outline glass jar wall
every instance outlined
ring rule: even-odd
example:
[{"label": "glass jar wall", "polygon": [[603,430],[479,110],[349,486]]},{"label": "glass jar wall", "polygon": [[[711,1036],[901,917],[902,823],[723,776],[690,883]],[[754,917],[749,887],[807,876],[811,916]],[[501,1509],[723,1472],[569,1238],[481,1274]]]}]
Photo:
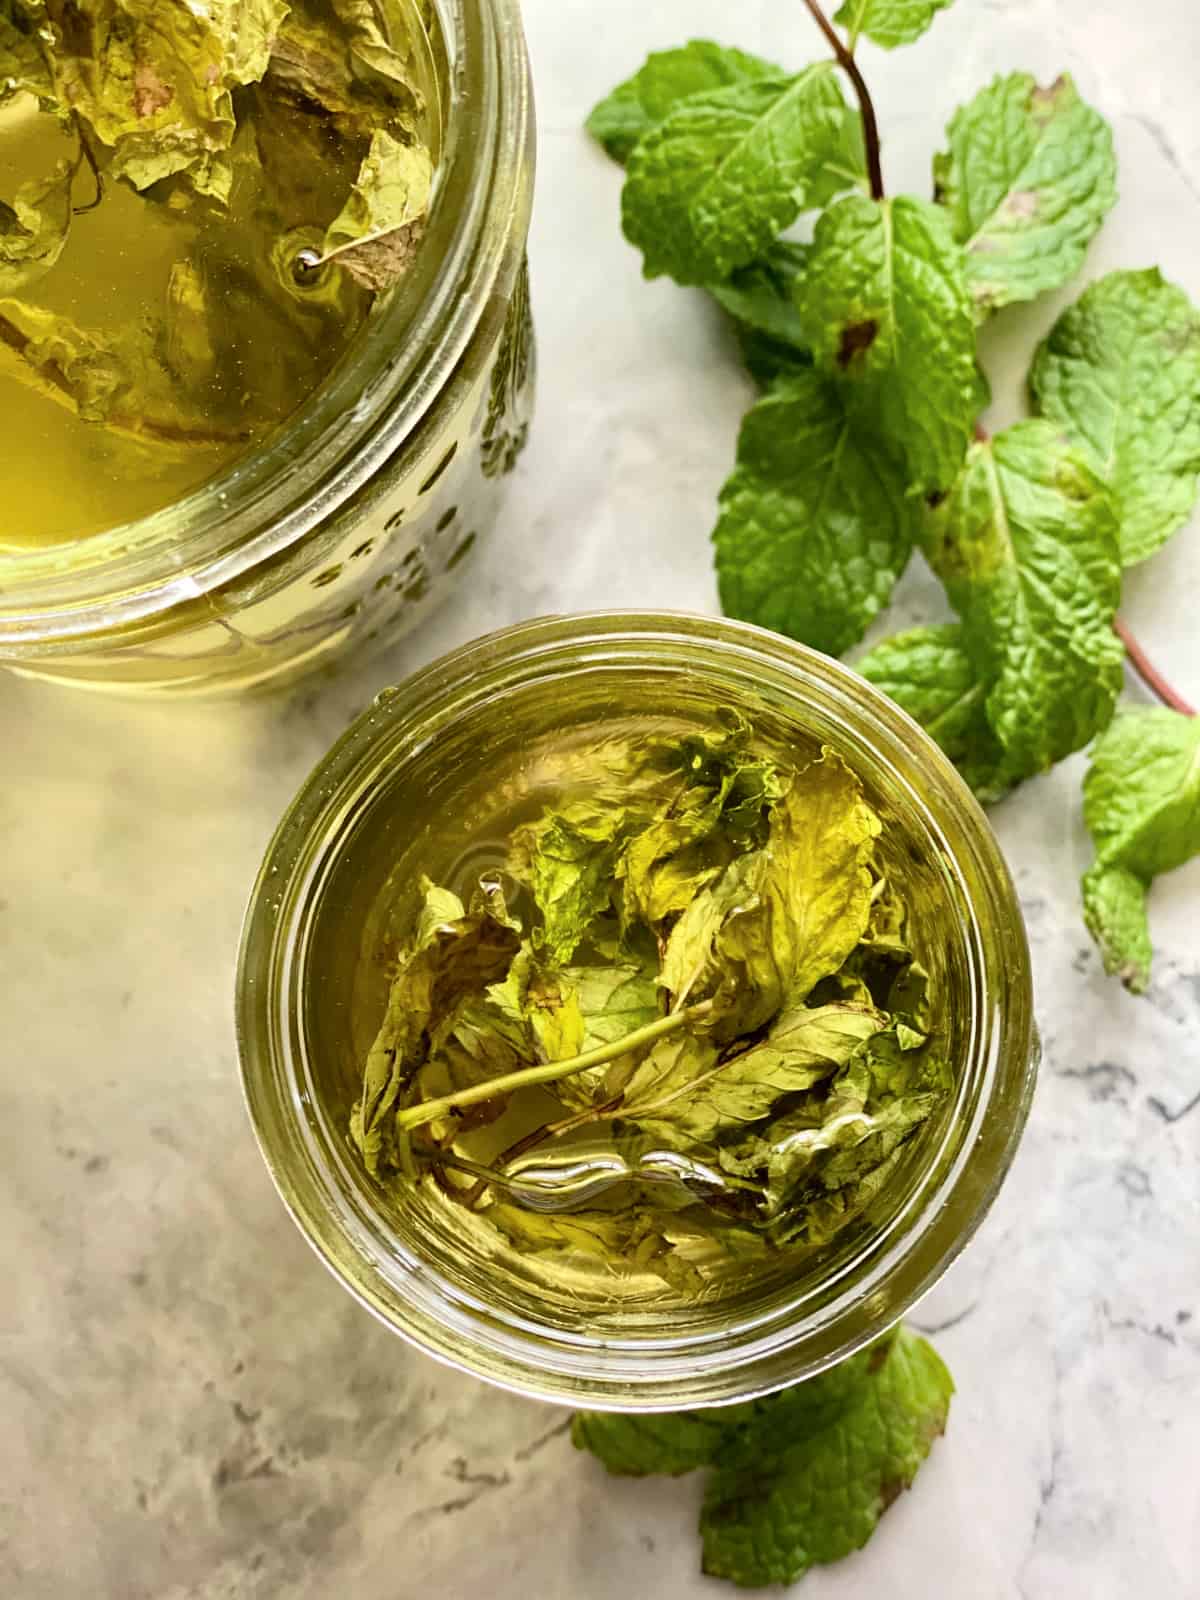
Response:
[{"label": "glass jar wall", "polygon": [[405,278],[379,306],[328,380],[281,431],[212,481],[161,512],[77,541],[25,549],[15,539],[0,559],[0,663],[23,672],[91,687],[162,693],[230,691],[283,681],[356,644],[395,639],[422,618],[469,572],[472,553],[495,519],[530,421],[535,355],[524,254],[531,201],[534,129],[528,70],[517,0],[438,0],[428,11],[444,53],[445,110],[435,196],[422,246]]},{"label": "glass jar wall", "polygon": [[[351,1291],[389,1325],[429,1351],[482,1377],[549,1399],[623,1408],[664,1408],[733,1401],[811,1376],[886,1329],[941,1274],[977,1226],[1007,1169],[1027,1110],[1036,1059],[1027,946],[1016,898],[985,818],[941,753],[899,710],[844,666],[762,631],[704,618],[617,614],[527,623],[467,647],[381,697],[320,765],[283,821],[266,859],[247,916],[239,981],[239,1032],[248,1101],[262,1147],[285,1201],[316,1248]],[[737,711],[781,748],[832,747],[855,772],[885,824],[890,869],[904,876],[941,1006],[938,1023],[955,1076],[952,1100],[869,1210],[829,1246],[723,1282],[690,1303],[636,1272],[582,1271],[568,1281],[540,1270],[536,1251],[508,1250],[430,1188],[401,1194],[370,1179],[347,1135],[351,1113],[420,870],[458,893],[500,864],[510,822],[554,789],[579,740],[627,730],[641,719],[702,725],[722,709]]]}]

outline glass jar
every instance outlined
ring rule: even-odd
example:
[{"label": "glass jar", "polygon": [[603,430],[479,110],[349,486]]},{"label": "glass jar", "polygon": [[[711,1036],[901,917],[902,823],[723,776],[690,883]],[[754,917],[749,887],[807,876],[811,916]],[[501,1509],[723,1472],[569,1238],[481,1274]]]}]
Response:
[{"label": "glass jar", "polygon": [[397,638],[449,593],[497,514],[507,477],[524,442],[532,403],[534,351],[524,254],[530,214],[534,153],[533,108],[518,0],[433,0],[448,87],[443,150],[428,227],[414,265],[316,396],[277,435],[201,489],[155,515],[77,542],[0,557],[0,663],[29,674],[98,688],[167,693],[237,690],[294,676],[355,642]]},{"label": "glass jar", "polygon": [[[986,818],[950,764],[914,722],[846,666],[761,629],[687,615],[611,614],[539,620],[472,643],[379,697],[318,766],[280,824],[247,909],[238,982],[238,1027],[245,1091],[260,1144],[284,1201],[320,1256],[366,1308],[428,1352],[475,1375],[547,1400],[623,1409],[666,1409],[733,1402],[802,1380],[847,1356],[893,1324],[942,1274],[977,1227],[1006,1173],[1028,1110],[1037,1058],[1028,950],[1015,893]],[[670,1311],[544,1294],[535,1276],[498,1278],[486,1248],[453,1226],[454,1206],[423,1218],[404,1212],[366,1172],[346,1133],[366,1050],[385,1004],[389,963],[405,928],[388,924],[402,886],[394,869],[408,850],[453,888],[494,863],[462,846],[476,835],[472,787],[492,805],[488,773],[538,767],[533,741],[629,715],[630,698],[666,717],[732,706],[835,748],[859,775],[916,887],[911,900],[927,923],[956,1087],[952,1106],[887,1188],[887,1208],[766,1288],[675,1304]]]}]

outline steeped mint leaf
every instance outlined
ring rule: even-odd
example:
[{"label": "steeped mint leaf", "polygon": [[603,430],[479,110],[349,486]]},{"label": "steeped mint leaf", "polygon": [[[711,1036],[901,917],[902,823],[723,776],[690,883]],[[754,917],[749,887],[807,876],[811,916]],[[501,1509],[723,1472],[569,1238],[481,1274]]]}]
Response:
[{"label": "steeped mint leaf", "polygon": [[608,907],[612,894],[616,865],[631,825],[626,811],[602,797],[578,799],[515,830],[509,841],[509,867],[517,878],[530,887],[543,919],[543,926],[534,932],[534,942],[552,964],[569,961],[597,917]]},{"label": "steeped mint leaf", "polygon": [[919,528],[919,507],[908,495],[905,471],[890,457],[871,425],[847,406],[842,390],[812,370],[779,381],[745,416],[739,438],[737,466],[721,491],[719,521],[713,534],[722,605],[726,613],[778,631],[835,655],[856,642],[890,596],[895,581],[907,563]]},{"label": "steeped mint leaf", "polygon": [[741,1052],[719,1060],[715,1048],[702,1041],[672,1038],[660,1041],[629,1078],[619,1115],[646,1133],[675,1145],[708,1147],[738,1136],[746,1127],[767,1118],[781,1098],[808,1090],[833,1075],[861,1045],[883,1029],[886,1020],[874,1009],[838,1004],[810,1008],[798,1003],[781,1012],[762,1041]]},{"label": "steeped mint leaf", "polygon": [[961,626],[951,625],[913,628],[884,640],[855,664],[855,669],[892,699],[928,733],[958,767],[981,801],[998,800],[1009,785],[1003,774],[1003,753],[986,716],[987,686],[966,647]]},{"label": "steeped mint leaf", "polygon": [[745,724],[722,739],[686,738],[676,756],[676,790],[659,814],[628,842],[617,865],[625,926],[641,922],[658,931],[659,925],[687,909],[700,891],[717,878],[733,857],[761,842],[766,832],[766,809],[781,797],[785,786],[773,761],[753,754],[749,746],[749,728]]},{"label": "steeped mint leaf", "polygon": [[797,773],[783,798],[773,808],[769,844],[734,865],[748,864],[748,893],[739,899],[716,933],[712,956],[718,978],[715,1000],[719,1032],[725,1035],[753,1031],[769,1021],[787,1002],[805,999],[817,982],[837,970],[866,931],[871,913],[875,845],[883,826],[855,772],[832,749],[824,748],[820,757]]},{"label": "steeped mint leaf", "polygon": [[53,100],[54,91],[49,62],[40,30],[42,20],[33,6],[27,3],[15,4],[10,1],[0,7],[0,107],[12,96],[22,92],[33,93],[48,104]]},{"label": "steeped mint leaf", "polygon": [[1084,788],[1084,816],[1095,846],[1096,861],[1083,880],[1085,919],[1103,954],[1107,972],[1119,974],[1129,989],[1142,993],[1149,980],[1151,952],[1145,899],[1151,880],[1200,854],[1200,717],[1189,717],[1164,707],[1121,711],[1095,746]]},{"label": "steeped mint leaf", "polygon": [[323,253],[336,256],[338,265],[371,292],[381,292],[392,286],[404,273],[416,253],[429,204],[433,179],[433,165],[429,151],[422,146],[404,144],[384,129],[375,130],[347,202],[326,233]]},{"label": "steeped mint leaf", "polygon": [[867,1543],[884,1511],[914,1479],[935,1438],[944,1431],[953,1387],[950,1375],[930,1344],[902,1327],[863,1354],[806,1383],[757,1403],[755,1418],[738,1428],[726,1447],[717,1446],[701,1519],[705,1573],[748,1587],[794,1583],[813,1565],[837,1561]]},{"label": "steeped mint leaf", "polygon": [[112,5],[89,3],[46,7],[39,21],[55,99],[86,122],[98,140],[112,152],[109,172],[141,189],[170,176],[183,175],[197,192],[225,202],[233,180],[229,152],[235,130],[233,91],[263,78],[273,42],[288,11],[287,0],[210,0],[206,5]]},{"label": "steeped mint leaf", "polygon": [[350,1133],[370,1173],[377,1174],[393,1162],[395,1154],[390,1115],[428,1057],[434,1027],[466,997],[502,977],[520,946],[519,935],[499,895],[478,896],[465,916],[457,898],[426,880],[422,882],[423,905],[413,946],[401,961],[390,990],[385,1013],[365,1062],[362,1093],[351,1117]]},{"label": "steeped mint leaf", "polygon": [[974,424],[977,389],[974,322],[964,277],[962,255],[939,208],[909,197],[880,202],[852,194],[835,203],[818,221],[799,306],[818,366],[841,383],[848,408],[864,427],[874,428],[892,452],[905,460],[913,486],[927,492],[946,488],[959,469]]},{"label": "steeped mint leaf", "polygon": [[1108,492],[1085,461],[1063,441],[1057,429],[1043,421],[1029,421],[972,448],[958,483],[927,520],[926,551],[963,621],[962,641],[987,689],[986,713],[1015,779],[1039,772],[1089,741],[1109,721],[1122,683],[1123,651],[1111,628],[1121,589],[1116,520]]},{"label": "steeped mint leaf", "polygon": [[0,198],[0,294],[6,295],[29,285],[50,270],[58,260],[66,243],[71,223],[71,198],[74,169],[64,160],[49,177],[27,181],[16,189],[11,206]]},{"label": "steeped mint leaf", "polygon": [[948,128],[949,149],[934,159],[935,195],[952,220],[955,235],[964,248],[971,294],[981,312],[1036,297],[1067,282],[1080,269],[1086,248],[1116,200],[1116,170],[1111,131],[1106,121],[1080,98],[1071,77],[1065,75],[1043,90],[1028,73],[998,78],[955,114]]},{"label": "steeped mint leaf", "polygon": [[704,40],[693,40],[680,48],[650,53],[644,65],[596,105],[585,123],[588,131],[614,160],[623,165],[642,136],[663,121],[679,102],[694,95],[766,77],[779,78],[786,76],[782,69],[752,54]]},{"label": "steeped mint leaf", "polygon": [[1077,303],[1063,314],[1037,353],[1030,380],[1041,414],[1067,427],[1112,490],[1119,520],[1122,560],[1127,566],[1151,555],[1189,518],[1195,504],[1200,463],[1200,314],[1183,291],[1165,281],[1158,270],[1115,272],[1089,287]]},{"label": "steeped mint leaf", "polygon": [[645,276],[670,275],[683,284],[717,285],[763,253],[802,211],[827,197],[836,181],[827,170],[840,151],[846,106],[832,64],[822,62],[793,77],[759,79],[691,97],[677,105],[660,124],[646,133],[630,155],[622,201],[622,222],[628,240],[643,251]]},{"label": "steeped mint leaf", "polygon": [[890,49],[914,42],[930,27],[937,13],[951,4],[953,0],[846,0],[833,19],[849,32],[852,50],[861,33],[883,48]]}]

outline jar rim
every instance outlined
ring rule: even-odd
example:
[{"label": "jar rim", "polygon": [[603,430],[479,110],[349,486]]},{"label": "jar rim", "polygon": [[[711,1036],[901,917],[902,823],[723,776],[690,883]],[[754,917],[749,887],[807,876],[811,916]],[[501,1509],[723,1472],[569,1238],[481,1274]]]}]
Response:
[{"label": "jar rim", "polygon": [[407,276],[329,377],[283,426],[185,497],[148,515],[80,539],[0,556],[0,645],[31,648],[144,620],[208,593],[287,548],[351,497],[385,463],[397,440],[413,432],[457,367],[503,269],[508,219],[529,200],[525,177],[532,137],[532,100],[519,0],[432,0],[449,58],[450,102],[424,245]]},{"label": "jar rim", "polygon": [[[732,1403],[802,1380],[837,1363],[886,1330],[936,1281],[979,1226],[1011,1163],[1030,1103],[1038,1054],[1027,941],[1011,879],[985,816],[946,757],[903,711],[845,665],[760,628],[686,613],[600,612],[519,623],[451,652],[376,700],[338,741],[302,786],[270,844],[246,910],[238,972],[237,1023],[244,1095],[256,1136],[281,1198],[318,1255],[358,1300],[391,1329],[449,1365],[535,1398],[623,1410],[659,1410]],[[552,673],[572,650],[608,663],[692,652],[692,670],[703,673],[702,656],[792,687],[808,704],[832,707],[911,790],[962,889],[973,957],[970,1061],[971,1103],[923,1160],[920,1178],[896,1221],[868,1240],[860,1256],[818,1287],[825,1298],[797,1318],[802,1301],[785,1301],[726,1330],[661,1340],[574,1337],[486,1306],[409,1250],[339,1182],[312,1131],[295,1067],[304,965],[303,904],[354,822],[384,761],[394,771],[400,748],[427,749],[440,720],[461,716],[466,702],[491,704],[526,673]]]}]

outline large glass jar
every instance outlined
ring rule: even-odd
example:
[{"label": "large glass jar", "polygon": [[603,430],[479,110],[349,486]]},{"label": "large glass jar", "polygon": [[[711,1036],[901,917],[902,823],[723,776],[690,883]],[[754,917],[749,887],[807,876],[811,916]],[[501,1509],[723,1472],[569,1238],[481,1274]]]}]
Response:
[{"label": "large glass jar", "polygon": [[0,557],[0,663],[28,673],[94,687],[146,692],[233,691],[295,675],[355,642],[396,638],[435,605],[466,570],[476,541],[488,533],[528,427],[535,356],[524,255],[530,212],[534,151],[533,109],[518,0],[433,0],[447,92],[443,152],[428,229],[413,268],[368,324],[332,377],[282,432],[202,489],[153,516],[76,542]]},{"label": "large glass jar", "polygon": [[[457,652],[381,696],[322,761],[288,811],[269,849],[247,913],[239,976],[238,1023],[246,1096],[263,1152],[292,1215],[334,1273],[378,1318],[432,1354],[488,1380],[546,1399],[628,1409],[728,1403],[798,1381],[843,1358],[888,1327],[941,1275],[981,1221],[1009,1165],[1028,1109],[1037,1057],[1027,943],[1014,891],[986,819],[945,757],[907,716],[845,666],[759,629],[687,615],[608,615],[549,619],[508,629]],[[861,1221],[796,1266],[686,1304],[619,1292],[605,1273],[568,1294],[552,1293],[533,1258],[502,1261],[472,1230],[456,1228],[452,1203],[402,1203],[368,1176],[346,1133],[366,1048],[382,1013],[398,936],[392,913],[419,864],[452,888],[495,866],[488,823],[533,792],[555,741],[635,715],[712,717],[714,707],[734,708],[835,748],[864,782],[921,921],[956,1087],[951,1104]]]}]

